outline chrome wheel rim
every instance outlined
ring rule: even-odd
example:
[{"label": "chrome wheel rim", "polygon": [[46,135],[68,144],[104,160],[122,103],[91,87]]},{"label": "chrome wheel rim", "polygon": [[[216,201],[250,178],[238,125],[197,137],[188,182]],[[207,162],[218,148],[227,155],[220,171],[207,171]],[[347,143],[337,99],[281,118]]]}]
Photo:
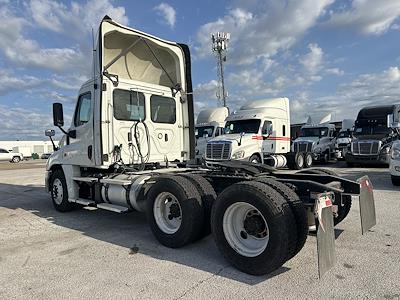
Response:
[{"label": "chrome wheel rim", "polygon": [[246,257],[255,257],[259,255],[267,248],[269,240],[269,230],[268,225],[264,217],[259,210],[249,203],[241,202],[236,202],[228,207],[225,212],[223,218],[223,231],[228,244],[239,254]]},{"label": "chrome wheel rim", "polygon": [[172,234],[178,231],[181,225],[182,221],[182,210],[178,200],[172,193],[166,192],[161,192],[156,198],[153,207],[153,213],[156,223],[160,230],[167,234]]},{"label": "chrome wheel rim", "polygon": [[62,203],[63,199],[63,186],[61,180],[58,178],[57,178],[53,181],[52,190],[52,196],[55,203],[59,205]]},{"label": "chrome wheel rim", "polygon": [[305,166],[304,165],[304,159],[302,155],[298,156],[298,165],[301,167]]},{"label": "chrome wheel rim", "polygon": [[310,166],[312,165],[312,156],[311,155],[307,155],[307,159],[306,157],[307,161],[307,165]]}]

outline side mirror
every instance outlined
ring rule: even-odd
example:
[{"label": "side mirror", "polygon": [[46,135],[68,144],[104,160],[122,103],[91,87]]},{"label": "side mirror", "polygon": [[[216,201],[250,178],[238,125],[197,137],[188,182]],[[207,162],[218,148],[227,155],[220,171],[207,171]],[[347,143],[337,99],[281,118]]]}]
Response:
[{"label": "side mirror", "polygon": [[53,103],[53,122],[55,126],[60,127],[64,126],[63,109],[63,107],[61,103]]},{"label": "side mirror", "polygon": [[55,130],[51,129],[47,129],[46,131],[45,129],[45,136],[50,137],[56,136],[55,135]]},{"label": "side mirror", "polygon": [[393,114],[389,114],[387,117],[387,127],[390,128],[400,128],[400,124],[399,122],[395,122],[394,117],[394,115]]}]

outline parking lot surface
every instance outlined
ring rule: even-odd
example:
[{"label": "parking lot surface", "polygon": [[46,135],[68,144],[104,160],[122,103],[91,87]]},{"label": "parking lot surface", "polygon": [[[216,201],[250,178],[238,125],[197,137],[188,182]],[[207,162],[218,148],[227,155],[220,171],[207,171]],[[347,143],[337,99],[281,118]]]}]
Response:
[{"label": "parking lot surface", "polygon": [[159,244],[151,234],[144,215],[136,212],[123,215],[96,209],[82,209],[67,213],[60,213],[54,210],[48,194],[44,190],[44,169],[43,164],[30,169],[31,164],[22,164],[0,169],[0,299],[23,298],[58,299],[107,298],[130,299],[241,299],[335,298],[342,299],[400,299],[400,189],[392,186],[387,168],[332,168],[348,178],[355,179],[365,174],[369,175],[374,185],[377,216],[377,224],[367,235],[361,236],[360,231],[359,204],[354,200],[350,214],[336,229],[336,247],[337,265],[321,279],[318,279],[316,237],[309,236],[304,249],[281,268],[269,276],[255,277],[241,273],[229,265],[217,250],[211,236],[181,249],[169,249]]}]

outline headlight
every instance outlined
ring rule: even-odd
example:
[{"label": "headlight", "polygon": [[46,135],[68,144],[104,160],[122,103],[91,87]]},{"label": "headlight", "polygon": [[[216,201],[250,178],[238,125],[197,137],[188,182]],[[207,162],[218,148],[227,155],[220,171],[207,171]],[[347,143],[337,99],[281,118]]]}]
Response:
[{"label": "headlight", "polygon": [[385,146],[387,147],[382,148],[381,152],[380,150],[381,154],[388,154],[390,151],[390,146]]},{"label": "headlight", "polygon": [[245,154],[245,151],[244,150],[240,150],[236,152],[232,155],[232,159],[239,159],[244,158]]},{"label": "headlight", "polygon": [[400,145],[394,145],[392,147],[391,146],[390,155],[392,159],[399,160],[400,158]]},{"label": "headlight", "polygon": [[313,150],[313,152],[317,153],[321,153],[322,149],[321,147],[315,147]]}]

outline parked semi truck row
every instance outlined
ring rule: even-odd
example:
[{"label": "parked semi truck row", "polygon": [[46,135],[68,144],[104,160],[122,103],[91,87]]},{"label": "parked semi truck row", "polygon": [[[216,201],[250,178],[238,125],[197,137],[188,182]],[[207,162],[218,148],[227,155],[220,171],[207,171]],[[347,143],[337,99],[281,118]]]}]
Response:
[{"label": "parked semi truck row", "polygon": [[[56,209],[61,212],[70,211],[84,205],[125,214],[134,210],[146,213],[149,226],[156,239],[166,247],[177,248],[194,242],[211,233],[220,252],[236,268],[249,274],[262,275],[277,269],[301,250],[307,238],[308,228],[319,224],[317,238],[320,275],[334,264],[334,241],[333,224],[338,224],[347,216],[353,200],[358,199],[360,203],[363,233],[375,224],[375,214],[372,185],[366,176],[354,182],[324,169],[308,169],[294,173],[283,172],[262,164],[237,161],[215,162],[212,168],[191,164],[195,157],[195,131],[189,48],[185,45],[167,41],[121,25],[106,17],[101,21],[94,59],[94,76],[80,88],[72,124],[68,130],[64,130],[63,108],[61,103],[53,104],[54,125],[65,133],[64,142],[49,158],[46,165],[46,188]],[[278,147],[279,152],[287,151],[289,146],[287,120],[278,120],[274,123],[266,122],[262,133],[272,138],[264,147]],[[234,132],[238,125],[250,129],[249,135],[258,141],[260,134],[252,132],[255,124],[242,123],[238,117],[227,121],[228,128]],[[235,144],[248,137],[238,134],[235,138]],[[54,131],[48,130],[46,134],[53,137]]]}]

